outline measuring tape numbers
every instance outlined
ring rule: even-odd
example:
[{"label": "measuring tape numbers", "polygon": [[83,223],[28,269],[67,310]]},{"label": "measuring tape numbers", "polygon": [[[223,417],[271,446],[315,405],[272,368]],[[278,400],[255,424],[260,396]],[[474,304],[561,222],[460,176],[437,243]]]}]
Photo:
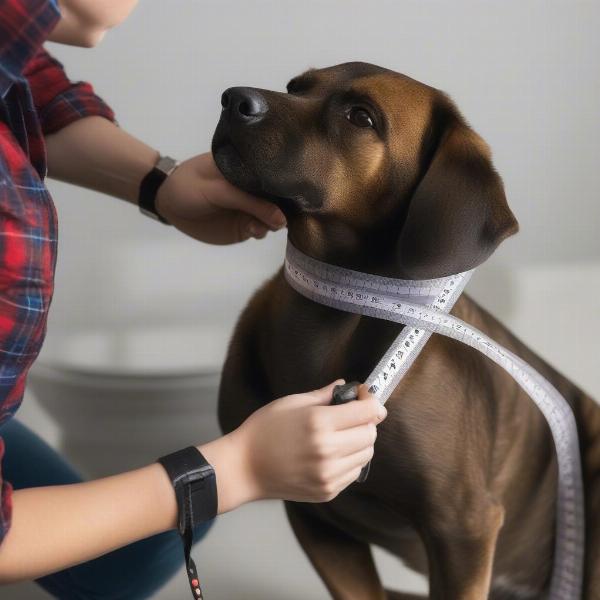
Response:
[{"label": "measuring tape numbers", "polygon": [[286,281],[300,294],[316,302],[339,310],[404,324],[405,326],[366,380],[369,390],[384,404],[425,345],[432,333],[444,335],[477,349],[509,373],[539,408],[549,425],[556,448],[558,475],[555,553],[549,600],[576,600],[580,598],[582,586],[585,521],[580,451],[576,423],[570,406],[552,384],[514,353],[497,343],[482,332],[449,313],[471,277],[472,271],[432,280],[404,280],[367,274],[320,262],[300,252],[288,241],[284,271]]}]

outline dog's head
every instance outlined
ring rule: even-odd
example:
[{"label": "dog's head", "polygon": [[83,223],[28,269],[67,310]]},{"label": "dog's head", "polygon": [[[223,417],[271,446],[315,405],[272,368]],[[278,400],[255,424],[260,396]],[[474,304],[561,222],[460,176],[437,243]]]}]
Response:
[{"label": "dog's head", "polygon": [[232,184],[276,202],[287,216],[290,235],[296,246],[318,258],[340,263],[359,268],[393,258],[391,268],[397,276],[419,279],[446,275],[473,268],[485,260],[503,239],[517,231],[517,223],[507,204],[501,179],[494,169],[488,146],[469,126],[446,94],[401,74],[364,63],[349,63],[318,70],[311,70],[289,81],[286,93],[243,87],[230,88],[222,94],[222,114],[213,139],[212,149],[217,166]]}]

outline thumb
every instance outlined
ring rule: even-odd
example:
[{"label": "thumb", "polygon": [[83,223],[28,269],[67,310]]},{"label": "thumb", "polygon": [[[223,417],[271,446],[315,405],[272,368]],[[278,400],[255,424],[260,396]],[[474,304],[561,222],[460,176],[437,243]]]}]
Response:
[{"label": "thumb", "polygon": [[290,395],[279,399],[275,401],[280,407],[293,408],[300,408],[313,406],[326,405],[330,404],[332,399],[333,390],[335,386],[345,383],[345,379],[339,379],[319,389],[307,392]]},{"label": "thumb", "polygon": [[286,219],[281,210],[270,201],[258,197],[250,194],[238,188],[228,185],[228,191],[227,195],[219,205],[223,208],[239,211],[252,217],[269,229],[274,230],[278,230],[286,225]]},{"label": "thumb", "polygon": [[324,387],[313,391],[307,394],[307,396],[310,400],[309,404],[314,405],[328,405],[331,403],[333,392],[335,386],[344,384],[346,380],[342,379],[338,379]]}]

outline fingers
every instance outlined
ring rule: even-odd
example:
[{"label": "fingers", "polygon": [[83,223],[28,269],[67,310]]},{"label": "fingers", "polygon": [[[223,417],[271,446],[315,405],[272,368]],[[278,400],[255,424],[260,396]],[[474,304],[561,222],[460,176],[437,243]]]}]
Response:
[{"label": "fingers", "polygon": [[331,433],[331,451],[335,456],[344,457],[372,448],[377,436],[377,429],[373,422],[368,424]]},{"label": "fingers", "polygon": [[313,418],[312,422],[315,429],[323,429],[327,422],[320,413],[321,407],[330,403],[332,398],[333,388],[337,385],[341,385],[346,381],[339,379],[322,388],[304,393],[296,394],[277,400],[277,402],[283,402],[282,406],[301,408],[307,409],[307,416],[310,412]]},{"label": "fingers", "polygon": [[313,391],[305,395],[308,403],[312,405],[328,405],[331,403],[333,392],[334,387],[337,385],[341,385],[345,383],[345,379],[339,379],[321,388]]},{"label": "fingers", "polygon": [[347,473],[337,481],[335,485],[338,490],[338,494],[340,493],[350,485],[356,481],[360,475],[361,470],[363,466],[360,466]]},{"label": "fingers", "polygon": [[266,226],[263,222],[256,219],[243,213],[237,213],[237,226],[236,224],[237,232],[236,239],[241,242],[250,238],[259,239],[263,239],[271,229],[270,227]]},{"label": "fingers", "polygon": [[349,456],[337,460],[326,468],[317,478],[318,482],[312,493],[308,494],[308,501],[325,502],[334,498],[349,485],[357,480],[363,467],[370,461],[373,455],[373,447],[372,446]]},{"label": "fingers", "polygon": [[361,400],[369,398],[371,395],[368,390],[369,389],[367,385],[363,383],[359,385],[358,392],[358,399]]},{"label": "fingers", "polygon": [[333,500],[336,497],[346,488],[357,480],[361,472],[362,466],[358,466],[349,471],[345,471],[344,474],[329,483],[323,493],[316,496],[316,498],[308,500],[314,502],[325,502]]},{"label": "fingers", "polygon": [[359,388],[359,400],[351,401],[345,404],[333,406],[327,406],[331,404],[334,387],[346,383],[342,378],[333,382],[324,387],[305,394],[300,394],[296,396],[298,403],[316,406],[323,406],[323,409],[319,408],[319,426],[331,430],[341,430],[371,423],[379,423],[386,417],[387,411],[383,405],[368,392],[366,386],[362,385]]},{"label": "fingers", "polygon": [[341,405],[332,406],[327,409],[331,427],[336,430],[346,429],[369,423],[379,423],[386,417],[387,411],[383,405],[375,398],[372,395],[368,394],[362,399],[351,401]]},{"label": "fingers", "polygon": [[331,472],[330,476],[332,480],[336,480],[343,479],[347,474],[354,473],[357,469],[359,472],[370,461],[373,456],[373,446],[370,446],[336,461],[335,465],[335,469]]},{"label": "fingers", "polygon": [[280,209],[271,202],[261,199],[235,187],[223,179],[221,183],[223,187],[218,193],[213,195],[212,201],[221,208],[240,212],[253,217],[253,220],[258,222],[269,229],[274,230],[280,229],[286,225],[286,219]]},{"label": "fingers", "polygon": [[255,219],[251,219],[248,225],[247,230],[249,237],[256,239],[261,239],[265,237],[270,229],[266,226],[262,222]]},{"label": "fingers", "polygon": [[243,204],[239,206],[239,210],[246,212],[255,217],[257,221],[262,223],[272,230],[278,230],[284,227],[287,222],[285,217],[279,208],[273,205],[273,203],[250,196]]},{"label": "fingers", "polygon": [[[227,181],[217,166],[211,153],[204,155],[206,162],[202,164],[206,170],[205,174],[212,180],[214,186],[210,195],[210,202],[221,208],[239,212],[252,216],[255,221],[272,230],[278,230],[286,225],[286,219],[280,209],[271,202],[261,199],[238,188]],[[260,234],[256,235],[249,233],[248,237],[260,237]]]}]

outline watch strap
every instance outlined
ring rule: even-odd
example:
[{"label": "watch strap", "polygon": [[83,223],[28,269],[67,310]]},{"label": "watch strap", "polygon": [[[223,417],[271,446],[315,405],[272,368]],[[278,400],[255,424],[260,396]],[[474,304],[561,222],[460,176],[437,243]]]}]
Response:
[{"label": "watch strap", "polygon": [[215,471],[196,447],[190,447],[162,457],[157,460],[165,469],[170,478],[175,491],[178,509],[178,530],[182,539],[183,543],[186,572],[192,593],[194,598],[203,600],[203,595],[195,563],[191,557],[191,551],[194,535],[194,527],[215,517],[218,509],[218,501]]},{"label": "watch strap", "polygon": [[169,224],[167,220],[159,214],[156,208],[156,198],[158,190],[167,177],[178,167],[177,162],[172,158],[165,156],[161,156],[155,165],[142,180],[140,184],[138,198],[138,205],[141,212],[148,216],[165,224]]}]

